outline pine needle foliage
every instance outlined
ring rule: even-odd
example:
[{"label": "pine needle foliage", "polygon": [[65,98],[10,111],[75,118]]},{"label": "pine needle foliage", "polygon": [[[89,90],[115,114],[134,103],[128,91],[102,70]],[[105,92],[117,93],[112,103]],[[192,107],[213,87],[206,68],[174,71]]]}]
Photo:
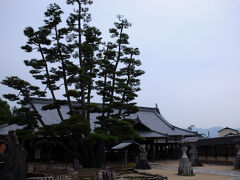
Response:
[{"label": "pine needle foliage", "polygon": [[[15,115],[14,122],[21,125],[25,125],[23,132],[27,129],[29,133],[27,137],[45,137],[45,140],[41,139],[41,142],[57,143],[75,158],[79,159],[85,167],[99,166],[98,157],[108,143],[117,143],[124,140],[138,138],[138,136],[133,128],[135,122],[130,119],[130,115],[138,111],[135,100],[140,89],[140,81],[139,77],[145,72],[138,68],[142,63],[136,58],[140,54],[138,48],[134,48],[129,45],[129,37],[126,31],[132,25],[124,18],[118,15],[118,21],[114,23],[114,27],[109,29],[112,42],[103,42],[101,35],[101,31],[95,27],[90,25],[91,17],[88,11],[93,1],[89,0],[67,0],[66,3],[74,8],[65,22],[62,21],[63,12],[60,6],[56,4],[50,4],[45,13],[45,18],[42,25],[37,29],[30,27],[25,27],[24,34],[28,40],[22,48],[25,52],[35,54],[36,52],[40,55],[32,59],[24,60],[25,65],[29,67],[29,72],[37,82],[42,83],[41,87],[31,85],[30,83],[15,76],[7,77],[1,83],[17,91],[19,94],[7,94],[3,96],[11,101],[15,101],[22,106],[15,110]],[[61,123],[57,124],[46,124],[32,101],[32,97],[44,97],[49,94],[53,102],[42,107],[42,111],[56,110]],[[90,126],[91,113],[98,113],[97,128],[92,132]],[[100,104],[92,103],[93,91],[103,100]],[[61,107],[67,106],[69,110],[67,119],[63,114]],[[63,92],[61,100],[57,98],[56,92]],[[67,138],[69,145],[64,144]]]}]

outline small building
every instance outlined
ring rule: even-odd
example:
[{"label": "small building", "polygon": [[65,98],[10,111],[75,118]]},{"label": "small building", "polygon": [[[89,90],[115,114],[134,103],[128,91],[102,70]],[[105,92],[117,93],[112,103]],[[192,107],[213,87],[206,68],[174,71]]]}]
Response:
[{"label": "small building", "polygon": [[218,131],[218,136],[221,137],[232,135],[237,135],[238,134],[238,130],[232,128],[226,127]]},{"label": "small building", "polygon": [[127,164],[129,162],[133,162],[135,161],[137,156],[139,153],[139,144],[138,144],[132,140],[130,141],[125,141],[111,148],[110,153],[106,153],[108,154],[108,160],[112,162],[121,161],[123,162],[124,160],[124,164]]}]

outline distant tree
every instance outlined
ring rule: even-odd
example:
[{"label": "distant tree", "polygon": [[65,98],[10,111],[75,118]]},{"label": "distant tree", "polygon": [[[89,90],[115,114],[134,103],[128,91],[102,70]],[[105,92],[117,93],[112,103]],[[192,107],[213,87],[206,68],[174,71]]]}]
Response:
[{"label": "distant tree", "polygon": [[[137,48],[128,47],[128,35],[123,32],[129,27],[131,23],[119,16],[119,21],[114,23],[116,28],[110,29],[111,37],[115,38],[115,42],[106,43],[102,41],[100,30],[95,27],[89,25],[91,17],[88,11],[88,6],[92,4],[92,0],[67,0],[67,4],[74,5],[74,10],[66,21],[67,25],[65,27],[60,16],[64,13],[57,4],[51,4],[45,13],[44,25],[35,30],[31,27],[25,28],[24,33],[28,40],[22,49],[29,53],[35,51],[39,53],[40,57],[24,61],[25,65],[31,68],[30,72],[35,79],[40,81],[45,87],[44,91],[28,82],[15,76],[8,77],[1,83],[18,91],[18,95],[14,94],[7,94],[3,96],[11,101],[15,101],[22,106],[14,112],[17,114],[15,122],[22,125],[26,125],[24,129],[28,129],[27,137],[32,136],[42,135],[56,142],[61,146],[75,158],[80,159],[84,167],[100,165],[97,161],[96,154],[103,152],[106,140],[113,140],[115,143],[123,140],[136,138],[137,134],[133,128],[133,121],[127,118],[130,114],[138,112],[134,100],[139,90],[140,80],[137,78],[145,72],[137,68],[142,64],[134,57],[140,53]],[[61,121],[59,124],[47,125],[41,117],[32,101],[31,97],[45,97],[48,91],[53,99],[53,104],[47,104],[41,108],[45,111],[55,109]],[[103,115],[98,117],[100,126],[93,134],[90,128],[90,117],[92,112],[97,112]],[[92,93],[95,90],[102,98],[102,106],[92,103]],[[62,104],[68,106],[69,110],[69,118],[64,118],[61,108]],[[64,101],[56,98],[56,91],[63,90]],[[70,146],[65,144],[61,139],[68,139]],[[71,100],[76,100],[79,105],[73,105]]]},{"label": "distant tree", "polygon": [[1,98],[0,101],[0,125],[8,123],[11,118],[12,118],[12,114],[10,108],[10,107],[7,102],[2,100]]}]

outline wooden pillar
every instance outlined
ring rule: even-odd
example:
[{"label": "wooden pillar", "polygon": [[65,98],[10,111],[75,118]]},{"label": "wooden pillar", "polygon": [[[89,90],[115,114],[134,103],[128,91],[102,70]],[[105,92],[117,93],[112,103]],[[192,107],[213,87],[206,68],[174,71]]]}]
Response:
[{"label": "wooden pillar", "polygon": [[175,141],[174,148],[174,158],[178,158],[178,152],[177,143],[177,139],[175,135],[174,140]]},{"label": "wooden pillar", "polygon": [[124,153],[124,164],[127,164],[128,162],[128,150],[125,150]]},{"label": "wooden pillar", "polygon": [[206,145],[205,150],[205,156],[207,162],[207,160],[208,148]]},{"label": "wooden pillar", "polygon": [[50,144],[50,146],[48,154],[48,163],[50,163],[52,150],[52,144]]},{"label": "wooden pillar", "polygon": [[217,148],[215,144],[214,148],[214,152],[215,160],[218,161],[217,156]]},{"label": "wooden pillar", "polygon": [[166,138],[165,152],[166,154],[165,155],[167,161],[168,159],[168,138]]},{"label": "wooden pillar", "polygon": [[226,145],[225,149],[225,153],[226,161],[228,161],[228,147]]},{"label": "wooden pillar", "polygon": [[153,152],[153,161],[157,160],[156,159],[156,145],[154,143],[152,148]]}]

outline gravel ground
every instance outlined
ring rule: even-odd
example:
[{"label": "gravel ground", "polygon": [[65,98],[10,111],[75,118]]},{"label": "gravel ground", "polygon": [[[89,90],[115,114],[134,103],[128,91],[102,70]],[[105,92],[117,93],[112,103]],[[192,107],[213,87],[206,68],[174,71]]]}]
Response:
[{"label": "gravel ground", "polygon": [[194,169],[195,176],[179,176],[177,175],[178,161],[160,161],[155,163],[151,163],[152,170],[141,170],[141,172],[145,172],[154,174],[158,174],[163,176],[167,176],[169,180],[182,180],[186,179],[199,180],[240,180],[240,171],[238,170],[233,170],[233,166],[219,165],[212,165],[206,164],[202,167],[196,167],[192,168]]}]

